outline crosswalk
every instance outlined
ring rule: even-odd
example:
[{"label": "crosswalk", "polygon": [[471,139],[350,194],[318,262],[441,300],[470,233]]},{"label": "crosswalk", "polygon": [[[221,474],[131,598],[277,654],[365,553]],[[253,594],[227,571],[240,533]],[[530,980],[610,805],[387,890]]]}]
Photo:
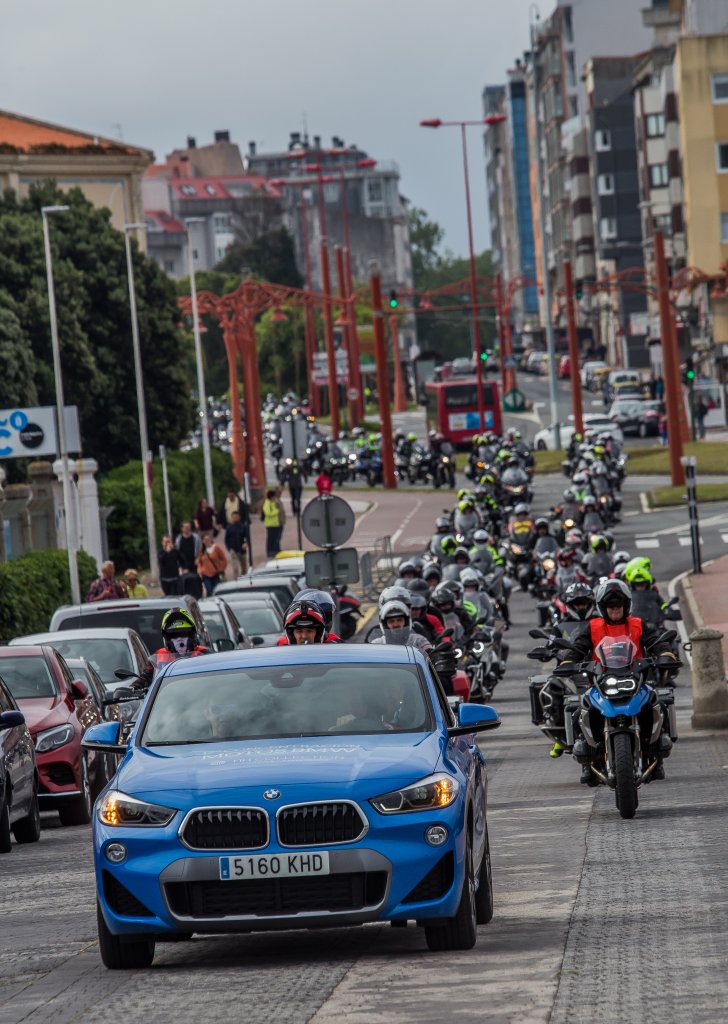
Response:
[{"label": "crosswalk", "polygon": [[[660,548],[663,542],[659,537],[653,536],[643,536],[635,539],[634,543],[634,547],[638,549],[653,549]],[[691,544],[691,538],[689,533],[681,534],[676,537],[678,544],[683,547],[689,547]],[[728,533],[721,533],[720,538],[723,543],[728,545]],[[700,540],[701,546],[704,542],[704,539],[701,535]]]}]

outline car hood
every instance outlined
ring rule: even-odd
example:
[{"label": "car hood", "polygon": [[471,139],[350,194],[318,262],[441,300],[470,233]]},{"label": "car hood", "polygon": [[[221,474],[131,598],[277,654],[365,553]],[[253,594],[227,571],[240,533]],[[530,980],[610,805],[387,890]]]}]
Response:
[{"label": "car hood", "polygon": [[28,728],[33,736],[43,730],[65,723],[69,717],[68,707],[59,696],[43,698],[30,698],[17,700],[18,706],[25,717]]},{"label": "car hood", "polygon": [[125,760],[116,779],[116,787],[125,792],[156,802],[180,806],[231,800],[231,791],[247,790],[247,800],[272,787],[282,790],[285,799],[295,799],[294,789],[310,791],[313,786],[319,798],[336,796],[364,781],[374,783],[375,792],[414,781],[434,772],[440,757],[440,739],[437,733],[421,734],[390,734],[374,736],[344,736],[335,740],[328,737],[296,738],[153,748],[135,747]]}]

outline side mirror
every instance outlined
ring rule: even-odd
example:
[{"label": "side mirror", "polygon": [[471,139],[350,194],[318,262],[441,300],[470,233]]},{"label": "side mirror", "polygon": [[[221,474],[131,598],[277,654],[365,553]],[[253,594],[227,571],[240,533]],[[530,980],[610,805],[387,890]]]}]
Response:
[{"label": "side mirror", "polygon": [[463,703],[457,707],[457,726],[448,729],[448,734],[452,736],[481,732],[497,728],[501,725],[501,721],[495,709],[487,705]]},{"label": "side mirror", "polygon": [[541,629],[536,628],[529,630],[529,636],[534,639],[549,639],[550,635],[545,631]]},{"label": "side mirror", "polygon": [[260,636],[252,636],[250,638],[252,645],[257,646],[264,645],[265,641],[264,637]]},{"label": "side mirror", "polygon": [[75,700],[83,700],[87,698],[89,693],[88,688],[85,682],[79,679],[71,681],[71,689],[72,695]]},{"label": "side mirror", "polygon": [[234,650],[235,646],[234,641],[227,637],[221,638],[214,641],[213,645],[216,652],[225,652]]},{"label": "side mirror", "polygon": [[22,712],[14,710],[11,710],[0,713],[0,730],[5,730],[19,727],[25,724],[25,718]]},{"label": "side mirror", "polygon": [[137,674],[133,671],[125,668],[119,668],[114,671],[115,678],[122,680],[126,679],[135,678]]},{"label": "side mirror", "polygon": [[81,747],[86,750],[90,750],[105,753],[112,753],[125,754],[127,750],[127,745],[119,742],[121,723],[117,721],[105,721],[89,728],[84,734],[81,740]]}]

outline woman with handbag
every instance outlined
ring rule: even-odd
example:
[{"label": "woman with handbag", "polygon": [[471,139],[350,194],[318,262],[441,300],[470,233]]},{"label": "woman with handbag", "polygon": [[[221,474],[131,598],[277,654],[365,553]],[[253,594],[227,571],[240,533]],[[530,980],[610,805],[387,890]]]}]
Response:
[{"label": "woman with handbag", "polygon": [[197,568],[204,586],[206,596],[211,596],[229,564],[227,555],[223,548],[214,542],[214,538],[212,532],[206,532],[202,538],[202,546],[197,559]]}]

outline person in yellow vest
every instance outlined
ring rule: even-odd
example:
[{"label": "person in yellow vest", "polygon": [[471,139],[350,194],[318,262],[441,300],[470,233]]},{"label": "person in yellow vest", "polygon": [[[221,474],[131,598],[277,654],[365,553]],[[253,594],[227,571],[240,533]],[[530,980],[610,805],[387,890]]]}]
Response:
[{"label": "person in yellow vest", "polygon": [[273,489],[269,489],[266,493],[266,497],[263,503],[261,511],[261,517],[266,529],[266,554],[268,558],[273,558],[280,551],[283,528],[285,520],[285,514],[277,492]]},{"label": "person in yellow vest", "polygon": [[128,597],[132,599],[145,599],[149,597],[148,590],[146,586],[139,582],[138,571],[133,568],[128,568],[124,574],[124,580],[126,587]]}]

